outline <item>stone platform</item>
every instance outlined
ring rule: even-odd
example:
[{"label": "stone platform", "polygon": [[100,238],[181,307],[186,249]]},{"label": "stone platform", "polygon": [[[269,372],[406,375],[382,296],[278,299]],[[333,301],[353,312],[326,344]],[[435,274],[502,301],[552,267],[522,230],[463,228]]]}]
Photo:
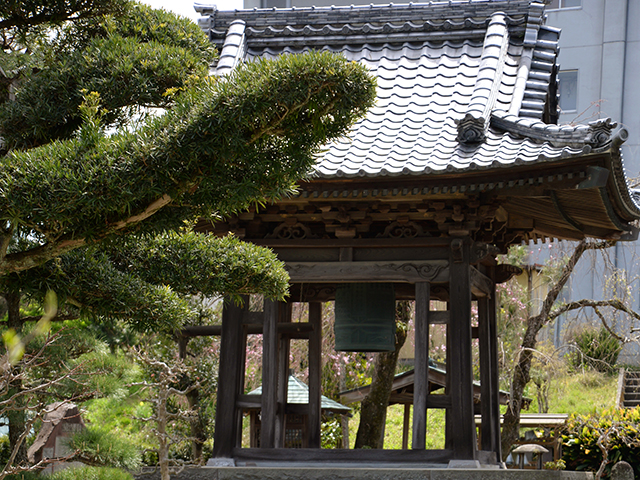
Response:
[{"label": "stone platform", "polygon": [[[539,470],[505,470],[484,468],[474,469],[428,468],[370,468],[303,467],[271,467],[210,467],[188,468],[179,474],[172,474],[171,478],[177,480],[471,480],[593,480],[593,474],[582,472]],[[159,472],[149,475],[137,475],[135,480],[159,480]]]}]

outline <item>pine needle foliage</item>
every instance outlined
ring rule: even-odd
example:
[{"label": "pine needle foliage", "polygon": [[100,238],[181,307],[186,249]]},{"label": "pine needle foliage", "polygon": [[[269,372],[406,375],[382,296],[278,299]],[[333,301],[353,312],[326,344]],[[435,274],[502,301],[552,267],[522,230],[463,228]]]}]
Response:
[{"label": "pine needle foliage", "polygon": [[[52,0],[39,8],[27,2],[13,2],[0,13],[0,26],[12,41],[4,45],[0,62],[10,87],[0,98],[0,134],[4,150],[0,152],[0,278],[4,286],[37,297],[48,289],[56,290],[62,304],[99,316],[130,318],[142,331],[155,325],[166,331],[197,316],[186,297],[192,295],[261,293],[281,300],[287,293],[287,273],[268,249],[244,245],[238,239],[216,239],[188,232],[195,218],[219,218],[293,193],[297,181],[307,175],[323,145],[345,134],[375,101],[375,82],[363,66],[327,52],[283,56],[275,60],[250,62],[223,78],[207,76],[216,54],[202,31],[188,20],[135,3],[112,0],[102,9],[89,1],[66,2],[69,12]],[[31,24],[17,27],[17,17],[28,19]]]}]

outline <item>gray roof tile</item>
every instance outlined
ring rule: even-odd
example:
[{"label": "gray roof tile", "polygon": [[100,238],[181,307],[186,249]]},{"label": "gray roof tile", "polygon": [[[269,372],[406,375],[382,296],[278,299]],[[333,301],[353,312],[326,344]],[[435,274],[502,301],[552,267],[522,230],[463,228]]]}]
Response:
[{"label": "gray roof tile", "polygon": [[[460,0],[403,5],[383,5],[263,10],[259,9],[222,12],[200,7],[203,12],[210,12],[209,22],[202,22],[214,43],[222,44],[232,21],[245,21],[246,58],[271,57],[285,53],[297,53],[318,48],[340,53],[367,66],[378,79],[377,104],[351,130],[348,137],[334,142],[318,158],[314,174],[321,178],[369,177],[435,174],[499,168],[555,161],[610,147],[615,133],[612,125],[556,127],[542,122],[546,110],[553,117],[556,106],[555,69],[560,30],[543,25],[543,5],[523,0]],[[629,200],[630,209],[640,212],[633,201]],[[627,181],[621,168],[620,182]]]}]

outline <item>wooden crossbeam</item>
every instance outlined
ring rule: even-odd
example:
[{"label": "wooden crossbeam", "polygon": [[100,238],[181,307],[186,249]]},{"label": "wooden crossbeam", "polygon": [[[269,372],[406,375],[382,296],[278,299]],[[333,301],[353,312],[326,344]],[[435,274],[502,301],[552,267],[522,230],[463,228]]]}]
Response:
[{"label": "wooden crossbeam", "polygon": [[292,283],[331,283],[340,282],[344,283],[355,282],[371,283],[376,282],[400,282],[417,283],[421,282],[444,283],[448,281],[449,276],[448,261],[444,260],[418,261],[409,261],[371,262],[367,261],[357,262],[295,262],[287,263],[286,267]]},{"label": "wooden crossbeam", "polygon": [[[293,323],[278,323],[276,329],[278,334],[284,336],[291,338],[300,339],[308,338],[309,333],[313,331],[314,328],[312,324],[304,322],[295,322]],[[187,337],[212,336],[220,336],[222,329],[222,325],[212,325],[210,326],[187,326],[182,328],[181,335]],[[263,334],[263,324],[251,324],[247,326],[247,334]]]},{"label": "wooden crossbeam", "polygon": [[470,265],[470,276],[471,292],[477,297],[485,297],[490,296],[493,290],[494,283],[487,277],[481,273],[474,267]]},{"label": "wooden crossbeam", "polygon": [[324,449],[302,448],[298,449],[270,448],[263,448],[241,449],[233,449],[233,458],[237,461],[243,462],[250,461],[281,461],[289,463],[302,462],[345,462],[392,463],[396,462],[404,464],[419,463],[446,463],[453,458],[453,450],[414,450],[344,449]]}]

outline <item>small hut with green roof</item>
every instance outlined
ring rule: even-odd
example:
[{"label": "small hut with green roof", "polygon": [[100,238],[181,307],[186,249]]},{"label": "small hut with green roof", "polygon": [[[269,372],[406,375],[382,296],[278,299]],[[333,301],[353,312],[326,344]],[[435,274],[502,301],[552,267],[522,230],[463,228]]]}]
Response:
[{"label": "small hut with green roof", "polygon": [[[293,375],[289,375],[288,379],[287,400],[287,409],[285,429],[285,448],[308,448],[308,437],[307,433],[308,421],[309,387]],[[261,425],[260,416],[260,407],[253,406],[245,409],[250,415],[250,448],[260,448],[260,429]],[[323,415],[350,415],[351,408],[343,405],[325,396],[321,396],[321,410]],[[262,395],[262,385],[247,395]]]}]

